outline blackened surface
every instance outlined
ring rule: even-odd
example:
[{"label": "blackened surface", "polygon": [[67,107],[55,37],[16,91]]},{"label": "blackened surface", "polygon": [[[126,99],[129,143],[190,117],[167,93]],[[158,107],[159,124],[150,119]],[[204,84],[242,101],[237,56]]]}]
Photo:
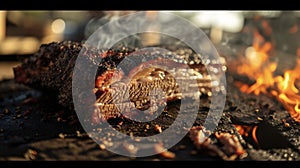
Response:
[{"label": "blackened surface", "polygon": [[[65,110],[52,101],[50,97],[41,92],[32,89],[16,83],[12,80],[0,81],[0,136],[1,160],[221,160],[216,157],[211,157],[205,153],[201,153],[197,152],[190,139],[186,137],[169,150],[176,154],[175,159],[167,159],[159,155],[141,158],[131,158],[114,154],[106,150],[101,150],[98,144],[88,137],[78,121],[76,121],[76,116],[72,116],[66,115]],[[248,156],[242,160],[299,160],[299,124],[291,119],[288,112],[277,102],[269,97],[248,95],[242,94],[229,82],[226,106],[222,117],[216,131],[228,132],[237,135],[241,143],[248,153]],[[281,134],[292,146],[283,148],[273,148],[263,149],[255,148],[237,132],[233,124],[258,125],[263,122],[266,122]],[[202,125],[209,109],[209,98],[204,96],[201,100],[201,105],[195,125]],[[145,130],[145,127],[140,127],[137,124],[136,129],[126,131],[138,131]],[[290,124],[288,128],[282,121],[283,118]],[[151,125],[147,131],[154,131]],[[126,121],[123,125],[125,131],[126,129]],[[169,113],[166,117],[173,117]],[[268,136],[268,132],[266,132],[264,136]]]}]

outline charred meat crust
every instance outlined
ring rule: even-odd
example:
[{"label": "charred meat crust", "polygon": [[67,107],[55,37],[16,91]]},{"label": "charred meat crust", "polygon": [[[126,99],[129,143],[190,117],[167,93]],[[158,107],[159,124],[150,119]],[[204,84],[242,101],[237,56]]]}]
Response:
[{"label": "charred meat crust", "polygon": [[[111,98],[103,97],[108,90],[102,90],[103,86],[111,84],[108,78],[114,73],[118,64],[125,58],[129,60],[127,62],[136,64],[135,70],[142,70],[142,65],[145,63],[141,56],[146,56],[149,58],[148,62],[150,62],[160,57],[165,60],[176,69],[180,69],[180,65],[187,65],[193,69],[193,76],[197,79],[199,89],[201,93],[208,93],[211,89],[211,80],[202,61],[197,54],[188,48],[179,48],[174,51],[163,52],[153,49],[148,52],[139,51],[138,49],[127,48],[125,47],[113,49],[104,49],[102,50],[86,46],[86,45],[78,42],[67,41],[55,42],[41,45],[38,51],[30,57],[25,59],[20,66],[14,68],[15,81],[29,86],[43,90],[49,93],[53,93],[56,97],[59,104],[73,111],[74,107],[72,97],[72,79],[73,71],[77,58],[80,53],[98,67],[95,79],[95,93],[97,97],[97,102],[104,102],[109,106],[111,105],[105,101]],[[169,95],[169,100],[178,98],[174,84],[169,84],[169,89],[173,90],[174,94]],[[164,72],[159,69],[155,69],[148,73],[159,75],[168,75],[168,73]],[[145,82],[157,82],[159,78],[157,76]],[[118,116],[115,112],[107,112],[111,114],[108,117]],[[137,78],[135,78],[136,81],[144,79],[141,75]],[[133,71],[128,71],[128,76]],[[101,58],[99,62],[97,61],[99,57]],[[159,81],[163,84],[163,80]],[[132,85],[137,85],[138,82]],[[151,60],[152,57],[156,58]],[[135,93],[139,93],[137,90]]]}]

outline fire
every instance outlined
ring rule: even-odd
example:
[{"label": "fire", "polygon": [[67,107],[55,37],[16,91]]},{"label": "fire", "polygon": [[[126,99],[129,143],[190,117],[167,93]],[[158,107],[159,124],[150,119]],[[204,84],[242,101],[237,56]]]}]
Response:
[{"label": "fire", "polygon": [[270,52],[272,48],[272,44],[270,42],[266,42],[256,29],[253,33],[254,34],[254,38],[252,46],[247,49],[243,58],[242,63],[237,66],[237,72],[242,75],[245,75],[254,80],[256,80],[254,84],[250,86],[246,84],[237,82],[236,84],[242,92],[249,94],[253,94],[257,95],[264,94],[274,97],[279,101],[290,114],[295,121],[300,122],[300,92],[297,86],[300,80],[300,47],[297,51],[297,56],[296,65],[294,69],[289,69],[284,72],[283,76],[274,76],[274,73],[277,67],[277,63],[270,61]]},{"label": "fire", "polygon": [[[259,144],[256,134],[257,128],[259,126],[255,125],[257,126],[253,126],[239,125],[235,124],[234,126],[235,126],[240,135],[247,137],[252,137],[252,138],[256,144]],[[251,135],[248,134],[252,133],[251,134]]]}]

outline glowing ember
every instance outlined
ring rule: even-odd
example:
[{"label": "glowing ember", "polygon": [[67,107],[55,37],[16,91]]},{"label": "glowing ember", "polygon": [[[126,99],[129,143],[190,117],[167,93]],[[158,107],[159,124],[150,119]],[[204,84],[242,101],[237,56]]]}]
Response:
[{"label": "glowing ember", "polygon": [[278,101],[282,103],[284,107],[288,110],[293,119],[300,123],[300,97],[299,90],[297,87],[297,81],[299,84],[300,74],[300,47],[297,51],[297,56],[296,65],[294,69],[286,70],[283,76],[275,76],[273,74],[277,67],[277,62],[270,62],[270,53],[272,46],[270,42],[265,42],[263,37],[255,29],[254,34],[253,46],[247,49],[245,53],[245,57],[242,59],[242,63],[237,66],[237,72],[242,75],[245,75],[252,79],[256,81],[253,85],[249,86],[249,85],[238,82],[235,83],[240,89],[243,93],[251,94],[251,93],[256,95],[263,94],[276,97]]},{"label": "glowing ember", "polygon": [[[258,140],[256,134],[257,136],[256,130],[257,132],[257,127],[259,127],[255,125],[255,126],[238,125],[234,125],[239,133],[243,136],[248,137],[252,137],[252,138],[256,144],[259,144]],[[252,133],[251,134],[251,135],[248,134]]]}]

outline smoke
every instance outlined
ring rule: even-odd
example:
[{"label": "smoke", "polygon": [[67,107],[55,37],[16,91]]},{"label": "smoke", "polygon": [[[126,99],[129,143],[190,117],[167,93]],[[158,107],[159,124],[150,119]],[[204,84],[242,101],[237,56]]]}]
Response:
[{"label": "smoke", "polygon": [[[141,48],[149,46],[158,46],[162,47],[167,46],[172,46],[176,48],[183,46],[190,45],[183,42],[193,40],[191,41],[199,40],[199,38],[195,39],[194,33],[190,32],[188,35],[184,29],[186,24],[190,24],[188,20],[183,21],[172,15],[165,12],[140,12],[138,15],[134,12],[123,13],[117,12],[106,12],[105,16],[98,18],[94,18],[90,20],[86,27],[85,32],[85,38],[89,40],[85,43],[88,44],[99,49],[103,49],[123,47],[136,48]],[[202,45],[207,48],[211,44],[205,45],[206,38],[205,37]],[[178,24],[182,28],[178,29]]]},{"label": "smoke", "polygon": [[88,44],[99,49],[105,49],[119,47],[139,48],[142,47],[141,40],[141,36],[133,33],[129,33],[133,30],[138,30],[140,25],[143,25],[146,17],[142,16],[135,19],[135,24],[132,24],[132,13],[125,13],[128,15],[123,15],[123,13],[115,12],[106,12],[107,15],[100,18],[95,18],[90,20],[86,27],[85,32],[85,38],[89,40],[85,43]]}]

